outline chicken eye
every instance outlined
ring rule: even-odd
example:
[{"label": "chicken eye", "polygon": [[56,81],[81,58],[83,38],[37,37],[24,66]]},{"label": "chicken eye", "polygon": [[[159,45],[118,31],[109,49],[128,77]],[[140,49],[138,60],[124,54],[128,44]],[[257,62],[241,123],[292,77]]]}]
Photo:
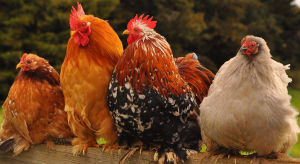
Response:
[{"label": "chicken eye", "polygon": [[86,22],[83,22],[81,25],[83,28],[86,24]]},{"label": "chicken eye", "polygon": [[27,64],[31,64],[33,62],[31,60],[27,60]]},{"label": "chicken eye", "polygon": [[138,29],[134,28],[134,30],[133,28],[134,32],[138,32]]}]

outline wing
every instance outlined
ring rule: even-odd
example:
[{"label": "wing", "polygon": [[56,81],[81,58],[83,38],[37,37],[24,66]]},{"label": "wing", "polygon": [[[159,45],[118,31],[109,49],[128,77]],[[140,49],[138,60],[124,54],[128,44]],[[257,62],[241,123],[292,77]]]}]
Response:
[{"label": "wing", "polygon": [[32,142],[31,138],[29,135],[29,133],[26,121],[25,120],[24,113],[18,112],[16,109],[17,106],[16,105],[15,101],[8,98],[3,105],[5,121],[10,122],[10,124],[13,126],[10,128],[14,128],[19,134],[20,135],[26,139],[27,141]]}]

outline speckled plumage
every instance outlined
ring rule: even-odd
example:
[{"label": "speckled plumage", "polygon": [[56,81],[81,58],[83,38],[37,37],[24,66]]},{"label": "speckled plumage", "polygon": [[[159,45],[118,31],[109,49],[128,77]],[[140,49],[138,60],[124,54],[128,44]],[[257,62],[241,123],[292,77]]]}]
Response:
[{"label": "speckled plumage", "polygon": [[[179,159],[184,161],[188,155],[189,149],[198,151],[198,142],[201,138],[199,125],[196,120],[191,119],[190,116],[193,111],[198,109],[198,105],[193,91],[189,85],[181,75],[184,71],[180,72],[174,60],[170,46],[164,38],[142,22],[132,22],[133,28],[136,26],[142,29],[143,37],[133,37],[129,39],[130,43],[119,60],[113,73],[108,92],[108,105],[116,125],[118,140],[120,145],[129,144],[129,146],[137,141],[142,141],[144,147],[152,146],[159,147],[158,154],[159,161],[170,162],[175,162]],[[181,66],[185,66],[184,61]],[[135,41],[134,38],[140,38]],[[142,20],[140,16],[139,20]]]},{"label": "speckled plumage", "polygon": [[166,97],[163,97],[158,91],[151,87],[145,89],[140,93],[135,92],[129,82],[126,82],[124,86],[120,86],[113,73],[111,84],[110,82],[108,97],[108,104],[112,113],[113,118],[114,118],[117,131],[118,139],[120,145],[127,144],[132,144],[136,141],[139,140],[143,142],[144,146],[161,146],[161,151],[169,151],[172,149],[183,154],[180,157],[184,159],[186,155],[182,149],[187,148],[197,150],[200,137],[201,136],[196,134],[201,132],[196,122],[189,119],[188,115],[193,109],[195,107],[193,95],[192,93],[188,93],[177,96],[170,94]]}]

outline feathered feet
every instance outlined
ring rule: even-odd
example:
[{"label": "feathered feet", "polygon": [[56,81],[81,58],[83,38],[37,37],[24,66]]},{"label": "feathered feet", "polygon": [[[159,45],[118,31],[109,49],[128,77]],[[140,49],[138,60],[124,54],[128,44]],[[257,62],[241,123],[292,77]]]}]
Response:
[{"label": "feathered feet", "polygon": [[113,150],[118,150],[119,148],[118,144],[104,144],[99,147],[102,149],[102,152],[106,151],[111,153],[112,155]]},{"label": "feathered feet", "polygon": [[250,164],[251,163],[272,163],[272,161],[288,163],[295,163],[300,162],[300,160],[298,159],[292,158],[283,153],[272,153],[268,155],[264,155],[262,156],[255,153],[248,155],[243,155],[242,153],[241,155],[239,150],[231,150],[224,148],[219,148],[219,149],[212,151],[208,151],[204,153],[201,153],[201,157],[199,156],[201,160],[209,158],[210,160],[214,160],[215,162],[219,159],[226,158],[247,158],[251,160]]},{"label": "feathered feet", "polygon": [[290,163],[299,163],[300,161],[300,160],[296,158],[292,158],[288,156],[284,153],[272,153],[268,155],[263,156],[259,156],[257,153],[253,153],[255,154],[250,155],[250,158],[252,158],[254,162],[252,163],[266,163],[270,162],[269,163],[273,161],[273,160],[277,162]]},{"label": "feathered feet", "polygon": [[203,153],[201,153],[200,161],[201,160],[202,160],[206,158],[211,158],[209,159],[214,160],[217,161],[218,159],[227,158],[236,157],[241,156],[239,152],[239,150],[230,150],[223,148],[218,148],[218,149],[211,151],[207,151]]},{"label": "feathered feet", "polygon": [[79,138],[77,137],[72,140],[73,149],[72,150],[73,155],[77,156],[80,155],[85,155],[88,147],[99,147],[99,146],[94,138],[93,139],[91,138]]},{"label": "feathered feet", "polygon": [[175,150],[168,148],[164,149],[160,148],[156,153],[155,151],[154,157],[154,161],[158,161],[159,164],[175,164],[180,161],[182,162],[186,161],[189,157],[190,155],[198,153],[197,151],[189,149],[184,149],[184,148],[177,150],[173,151]]}]

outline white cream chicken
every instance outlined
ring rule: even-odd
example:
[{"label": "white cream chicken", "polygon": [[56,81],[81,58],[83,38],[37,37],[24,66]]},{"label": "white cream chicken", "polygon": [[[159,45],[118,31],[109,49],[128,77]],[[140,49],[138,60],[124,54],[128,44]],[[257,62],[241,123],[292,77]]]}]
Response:
[{"label": "white cream chicken", "polygon": [[222,148],[231,151],[256,151],[258,156],[267,156],[272,154],[287,153],[292,146],[297,142],[297,134],[299,130],[297,123],[296,117],[298,113],[290,104],[291,97],[288,93],[287,86],[291,80],[287,75],[285,71],[289,69],[289,65],[284,65],[273,60],[265,40],[259,37],[249,35],[241,40],[241,47],[236,56],[224,63],[216,75],[207,97],[203,101],[200,108],[201,114],[198,119],[201,127],[202,135],[204,142],[207,146],[207,151],[213,153],[217,152]]}]

